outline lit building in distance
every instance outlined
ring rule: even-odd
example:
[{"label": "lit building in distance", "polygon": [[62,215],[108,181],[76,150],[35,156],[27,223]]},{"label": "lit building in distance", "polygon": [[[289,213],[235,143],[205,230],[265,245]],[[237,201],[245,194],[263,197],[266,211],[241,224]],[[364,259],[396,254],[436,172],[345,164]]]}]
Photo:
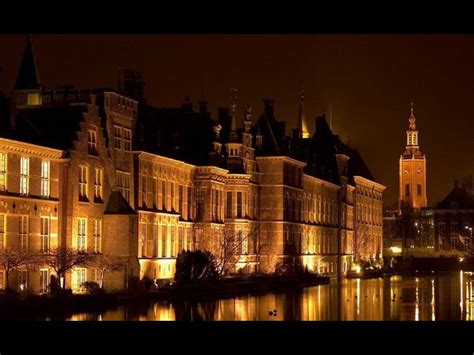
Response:
[{"label": "lit building in distance", "polygon": [[426,173],[426,157],[421,151],[419,145],[419,132],[416,127],[416,119],[414,115],[412,103],[408,130],[406,131],[407,139],[406,149],[400,157],[399,172],[399,209],[402,210],[405,205],[415,209],[422,208],[427,206]]}]

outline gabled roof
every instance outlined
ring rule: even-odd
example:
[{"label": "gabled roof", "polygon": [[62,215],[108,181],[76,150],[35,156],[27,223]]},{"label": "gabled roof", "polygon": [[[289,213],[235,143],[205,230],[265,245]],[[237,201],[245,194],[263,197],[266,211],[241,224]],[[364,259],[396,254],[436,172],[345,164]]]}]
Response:
[{"label": "gabled roof", "polygon": [[41,89],[41,85],[39,76],[36,64],[34,52],[31,37],[29,37],[26,43],[20,65],[15,84],[14,90],[37,90]]},{"label": "gabled roof", "polygon": [[112,191],[109,197],[106,208],[103,215],[133,215],[137,214],[136,212],[129,204],[119,191]]}]

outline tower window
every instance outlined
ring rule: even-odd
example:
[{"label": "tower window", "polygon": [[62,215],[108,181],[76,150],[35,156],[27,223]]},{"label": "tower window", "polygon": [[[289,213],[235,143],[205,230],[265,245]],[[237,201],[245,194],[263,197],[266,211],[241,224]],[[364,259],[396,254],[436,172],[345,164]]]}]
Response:
[{"label": "tower window", "polygon": [[417,184],[417,195],[420,196],[422,195],[422,188],[421,184]]},{"label": "tower window", "polygon": [[410,196],[410,186],[411,185],[407,184],[405,186],[405,196]]},{"label": "tower window", "polygon": [[32,106],[41,105],[41,97],[39,93],[29,93],[27,96],[27,104],[28,106]]}]

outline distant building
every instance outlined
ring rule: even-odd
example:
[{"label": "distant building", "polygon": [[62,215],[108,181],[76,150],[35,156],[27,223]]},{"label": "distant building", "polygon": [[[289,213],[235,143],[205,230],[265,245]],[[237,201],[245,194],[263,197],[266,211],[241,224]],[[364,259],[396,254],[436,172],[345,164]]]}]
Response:
[{"label": "distant building", "polygon": [[437,251],[447,251],[472,253],[472,235],[474,224],[474,192],[472,178],[470,178],[461,184],[457,180],[453,189],[441,202],[437,203],[435,208],[432,209],[434,228],[434,233],[435,247]]},{"label": "distant building", "polygon": [[426,171],[426,156],[420,151],[418,136],[419,132],[416,127],[416,119],[413,112],[413,103],[409,120],[409,126],[406,132],[407,138],[407,142],[405,150],[400,157],[399,170],[399,209],[402,210],[405,205],[415,209],[422,208],[427,206]]},{"label": "distant building", "polygon": [[[149,105],[144,97],[144,84],[137,71],[121,69],[118,89],[76,89],[67,85],[46,92],[40,82],[30,38],[26,45],[14,90],[10,98],[0,96],[0,107],[8,107],[0,118],[2,133],[0,140],[0,251],[24,248],[36,253],[47,253],[55,247],[68,248],[93,254],[95,259],[90,265],[73,268],[62,281],[75,292],[81,292],[83,281],[99,281],[101,264],[110,256],[118,258],[124,267],[105,275],[104,284],[107,290],[124,290],[136,279],[170,279],[174,277],[176,257],[181,250],[207,249],[219,257],[223,244],[231,238],[240,242],[235,252],[237,259],[230,272],[268,273],[285,266],[335,275],[337,271],[347,272],[361,259],[382,264],[382,206],[384,186],[376,182],[358,151],[342,142],[330,129],[324,116],[316,118],[316,130],[312,136],[307,128],[302,95],[297,127],[290,136],[285,133],[285,122],[276,119],[273,100],[265,98],[263,112],[254,123],[251,108],[240,111],[243,119],[239,125],[236,93],[234,89],[230,107],[220,108],[217,118],[212,119],[205,101],[195,111],[189,96],[179,108],[159,108]],[[53,270],[42,265],[38,268],[15,270],[10,278],[10,286],[26,285],[34,293],[46,293]],[[5,271],[0,269],[0,288],[5,287]]]}]

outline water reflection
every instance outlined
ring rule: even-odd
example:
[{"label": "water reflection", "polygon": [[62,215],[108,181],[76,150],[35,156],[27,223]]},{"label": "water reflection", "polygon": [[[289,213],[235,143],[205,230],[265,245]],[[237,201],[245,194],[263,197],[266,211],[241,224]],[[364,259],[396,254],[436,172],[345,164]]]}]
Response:
[{"label": "water reflection", "polygon": [[414,278],[410,276],[394,276],[390,278],[363,280],[358,279],[344,280],[340,286],[333,284],[259,295],[249,295],[207,302],[175,302],[157,301],[147,305],[137,305],[121,306],[116,309],[98,314],[85,313],[73,315],[69,320],[192,320],[233,320],[237,321],[258,320],[307,320],[311,321],[330,320],[413,320],[418,321],[433,320],[471,320],[474,306],[473,282],[474,274],[466,272],[460,272]]}]

